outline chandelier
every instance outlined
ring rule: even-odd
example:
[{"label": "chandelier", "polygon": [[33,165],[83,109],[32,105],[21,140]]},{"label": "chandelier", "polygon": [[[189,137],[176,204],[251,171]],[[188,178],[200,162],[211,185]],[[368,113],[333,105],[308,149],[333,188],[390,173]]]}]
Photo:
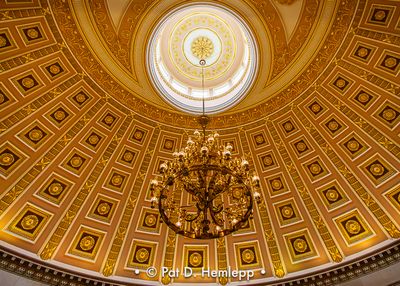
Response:
[{"label": "chandelier", "polygon": [[162,221],[177,234],[196,239],[209,239],[221,237],[232,233],[243,227],[252,215],[254,201],[260,201],[260,185],[259,178],[250,168],[249,162],[244,158],[232,158],[233,146],[229,143],[224,146],[220,144],[218,132],[208,132],[206,128],[210,119],[205,113],[204,92],[204,71],[205,59],[199,61],[202,68],[203,104],[203,114],[199,117],[198,121],[203,131],[196,130],[193,135],[187,139],[186,147],[173,153],[173,160],[162,163],[159,169],[160,176],[150,181],[151,208],[158,207]]}]

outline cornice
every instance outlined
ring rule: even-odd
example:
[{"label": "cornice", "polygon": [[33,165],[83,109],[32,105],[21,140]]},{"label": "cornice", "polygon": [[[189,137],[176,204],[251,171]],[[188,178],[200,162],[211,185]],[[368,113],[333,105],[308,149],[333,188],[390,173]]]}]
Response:
[{"label": "cornice", "polygon": [[[286,286],[293,285],[312,286],[335,285],[373,273],[400,262],[400,241],[396,240],[393,244],[388,245],[371,255],[364,256],[348,262],[337,265],[328,270],[317,272],[303,276],[289,279],[282,279],[280,282],[275,280],[269,283],[258,283],[255,281],[247,285],[265,285]],[[0,246],[0,269],[4,270],[29,279],[52,285],[78,286],[79,285],[100,285],[104,286],[141,285],[133,283],[123,284],[104,277],[93,277],[75,273],[58,267],[50,266],[43,261],[31,259]]]}]

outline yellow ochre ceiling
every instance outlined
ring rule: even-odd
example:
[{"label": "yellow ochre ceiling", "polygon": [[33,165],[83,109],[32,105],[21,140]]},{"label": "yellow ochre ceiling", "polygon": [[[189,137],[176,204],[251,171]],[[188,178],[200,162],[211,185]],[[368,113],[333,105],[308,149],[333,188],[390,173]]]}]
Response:
[{"label": "yellow ochre ceiling", "polygon": [[[149,267],[179,269],[189,266],[222,270],[227,268],[253,270],[255,274],[250,283],[278,283],[312,275],[369,255],[396,243],[400,237],[399,123],[400,119],[400,9],[397,1],[371,0],[365,1],[269,0],[213,1],[201,2],[223,7],[240,16],[249,27],[257,45],[257,73],[253,84],[243,100],[230,109],[212,116],[210,128],[219,132],[223,144],[232,143],[235,155],[247,157],[261,178],[262,200],[255,206],[254,217],[239,233],[215,240],[196,241],[174,235],[160,220],[158,212],[150,208],[149,184],[163,161],[171,159],[172,152],[184,146],[188,137],[197,126],[196,117],[178,110],[165,101],[152,84],[146,65],[147,45],[153,30],[164,16],[174,9],[199,3],[195,1],[83,0],[54,0],[10,1],[2,0],[0,8],[0,248],[18,253],[27,259],[82,276],[117,284],[196,283],[196,278],[147,277],[145,270]],[[200,281],[209,284],[239,282],[238,278],[222,279],[208,277]]]}]

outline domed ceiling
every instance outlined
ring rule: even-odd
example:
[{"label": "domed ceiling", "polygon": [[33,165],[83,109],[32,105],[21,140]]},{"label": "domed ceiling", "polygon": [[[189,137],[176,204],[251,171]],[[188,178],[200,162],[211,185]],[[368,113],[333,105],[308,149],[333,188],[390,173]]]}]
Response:
[{"label": "domed ceiling", "polygon": [[[184,1],[99,0],[95,1],[32,0],[28,1],[0,1],[0,78],[0,230],[1,249],[17,253],[36,263],[83,277],[95,277],[96,281],[119,284],[196,283],[240,283],[239,278],[206,278],[163,277],[159,272],[162,267],[182,270],[186,265],[196,271],[202,267],[216,270],[235,269],[255,271],[250,283],[277,283],[309,277],[375,253],[396,243],[400,237],[400,149],[399,144],[400,98],[400,9],[397,1],[298,0]],[[160,84],[167,76],[195,92],[184,95],[198,103],[201,86],[201,69],[195,63],[202,52],[216,68],[205,68],[206,102],[212,100],[213,92],[228,82],[221,94],[233,87],[232,78],[237,78],[244,88],[220,107],[208,110],[213,113],[209,129],[218,130],[222,144],[232,143],[234,155],[247,157],[261,178],[262,196],[254,211],[254,218],[236,234],[214,240],[193,240],[178,236],[161,223],[158,212],[150,208],[149,182],[156,174],[160,164],[172,158],[172,152],[182,147],[197,125],[198,106],[188,111],[179,99],[174,103]],[[240,67],[249,73],[248,81],[237,75]],[[153,71],[161,60],[167,73]],[[149,266],[158,269],[154,276],[145,273]],[[191,30],[188,22],[206,22]],[[216,32],[217,28],[226,32],[224,39]],[[174,43],[174,33],[184,33],[187,38],[180,35]],[[218,13],[227,13],[230,17],[217,17]]]},{"label": "domed ceiling", "polygon": [[237,16],[218,6],[204,4],[200,5],[191,4],[187,6],[179,7],[174,11],[164,16],[159,25],[153,33],[149,42],[148,53],[148,68],[154,82],[163,96],[174,105],[184,111],[193,113],[202,111],[202,100],[204,97],[206,113],[215,113],[229,108],[242,97],[251,84],[254,77],[257,64],[256,49],[253,37],[250,33],[248,28]]}]

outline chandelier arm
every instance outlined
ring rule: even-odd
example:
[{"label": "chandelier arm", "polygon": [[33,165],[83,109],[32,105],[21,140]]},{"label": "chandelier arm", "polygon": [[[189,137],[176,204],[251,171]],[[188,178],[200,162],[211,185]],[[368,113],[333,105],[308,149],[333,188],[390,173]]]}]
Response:
[{"label": "chandelier arm", "polygon": [[217,172],[215,172],[212,176],[210,180],[209,181],[209,189],[211,185],[212,189],[215,185],[216,178],[217,176]]},{"label": "chandelier arm", "polygon": [[223,193],[228,191],[230,189],[231,185],[231,181],[232,175],[230,171],[231,170],[226,170],[229,175],[228,181],[225,185],[225,187],[221,188],[220,189],[220,190],[214,193],[213,194],[211,198],[212,200],[218,196],[219,195]]},{"label": "chandelier arm", "polygon": [[201,169],[198,169],[197,172],[199,181],[200,189],[205,186],[206,182],[205,179],[204,174],[203,174]]},{"label": "chandelier arm", "polygon": [[199,209],[196,214],[188,214],[193,217],[189,218],[188,217],[187,219],[188,215],[185,216],[184,220],[188,222],[191,222],[195,220],[199,217],[200,213]]},{"label": "chandelier arm", "polygon": [[184,185],[184,189],[190,194],[196,196],[197,192],[196,193],[196,189],[198,189],[197,187],[192,184],[188,182],[184,182],[183,185]]},{"label": "chandelier arm", "polygon": [[215,197],[215,182],[217,174],[217,172],[214,172],[214,173],[210,179],[208,183],[207,189],[209,201],[212,202]]},{"label": "chandelier arm", "polygon": [[213,193],[212,197],[211,198],[213,199],[217,197],[219,195],[228,191],[229,190],[231,185],[229,184],[230,185],[226,185],[226,187],[218,189],[220,190],[218,191]]},{"label": "chandelier arm", "polygon": [[246,222],[249,218],[252,213],[253,205],[253,199],[251,194],[247,197],[249,197],[249,204],[246,211],[245,215],[230,229],[226,230],[229,232],[223,234],[227,235],[236,231],[240,229]]},{"label": "chandelier arm", "polygon": [[212,204],[212,208],[211,208],[213,212],[213,213],[218,214],[223,210],[223,205],[222,203],[216,206],[213,206]]},{"label": "chandelier arm", "polygon": [[214,223],[221,227],[223,227],[223,220],[219,219],[216,218],[216,214],[220,213],[223,209],[223,207],[217,212],[215,212],[213,208],[210,208],[210,211],[211,217]]},{"label": "chandelier arm", "polygon": [[[177,173],[176,179],[181,179],[181,180],[183,183],[184,189],[189,193],[194,196],[198,197],[200,193],[201,194],[203,199],[204,197],[201,193],[202,192],[197,192],[197,191],[199,188],[194,184],[189,181],[183,180],[184,177],[187,177],[182,174],[182,171]],[[199,180],[202,182],[205,180]],[[189,172],[190,174],[190,169]],[[203,178],[202,176],[201,178]],[[199,172],[198,173],[199,175]],[[199,177],[200,179],[200,176]]]}]

